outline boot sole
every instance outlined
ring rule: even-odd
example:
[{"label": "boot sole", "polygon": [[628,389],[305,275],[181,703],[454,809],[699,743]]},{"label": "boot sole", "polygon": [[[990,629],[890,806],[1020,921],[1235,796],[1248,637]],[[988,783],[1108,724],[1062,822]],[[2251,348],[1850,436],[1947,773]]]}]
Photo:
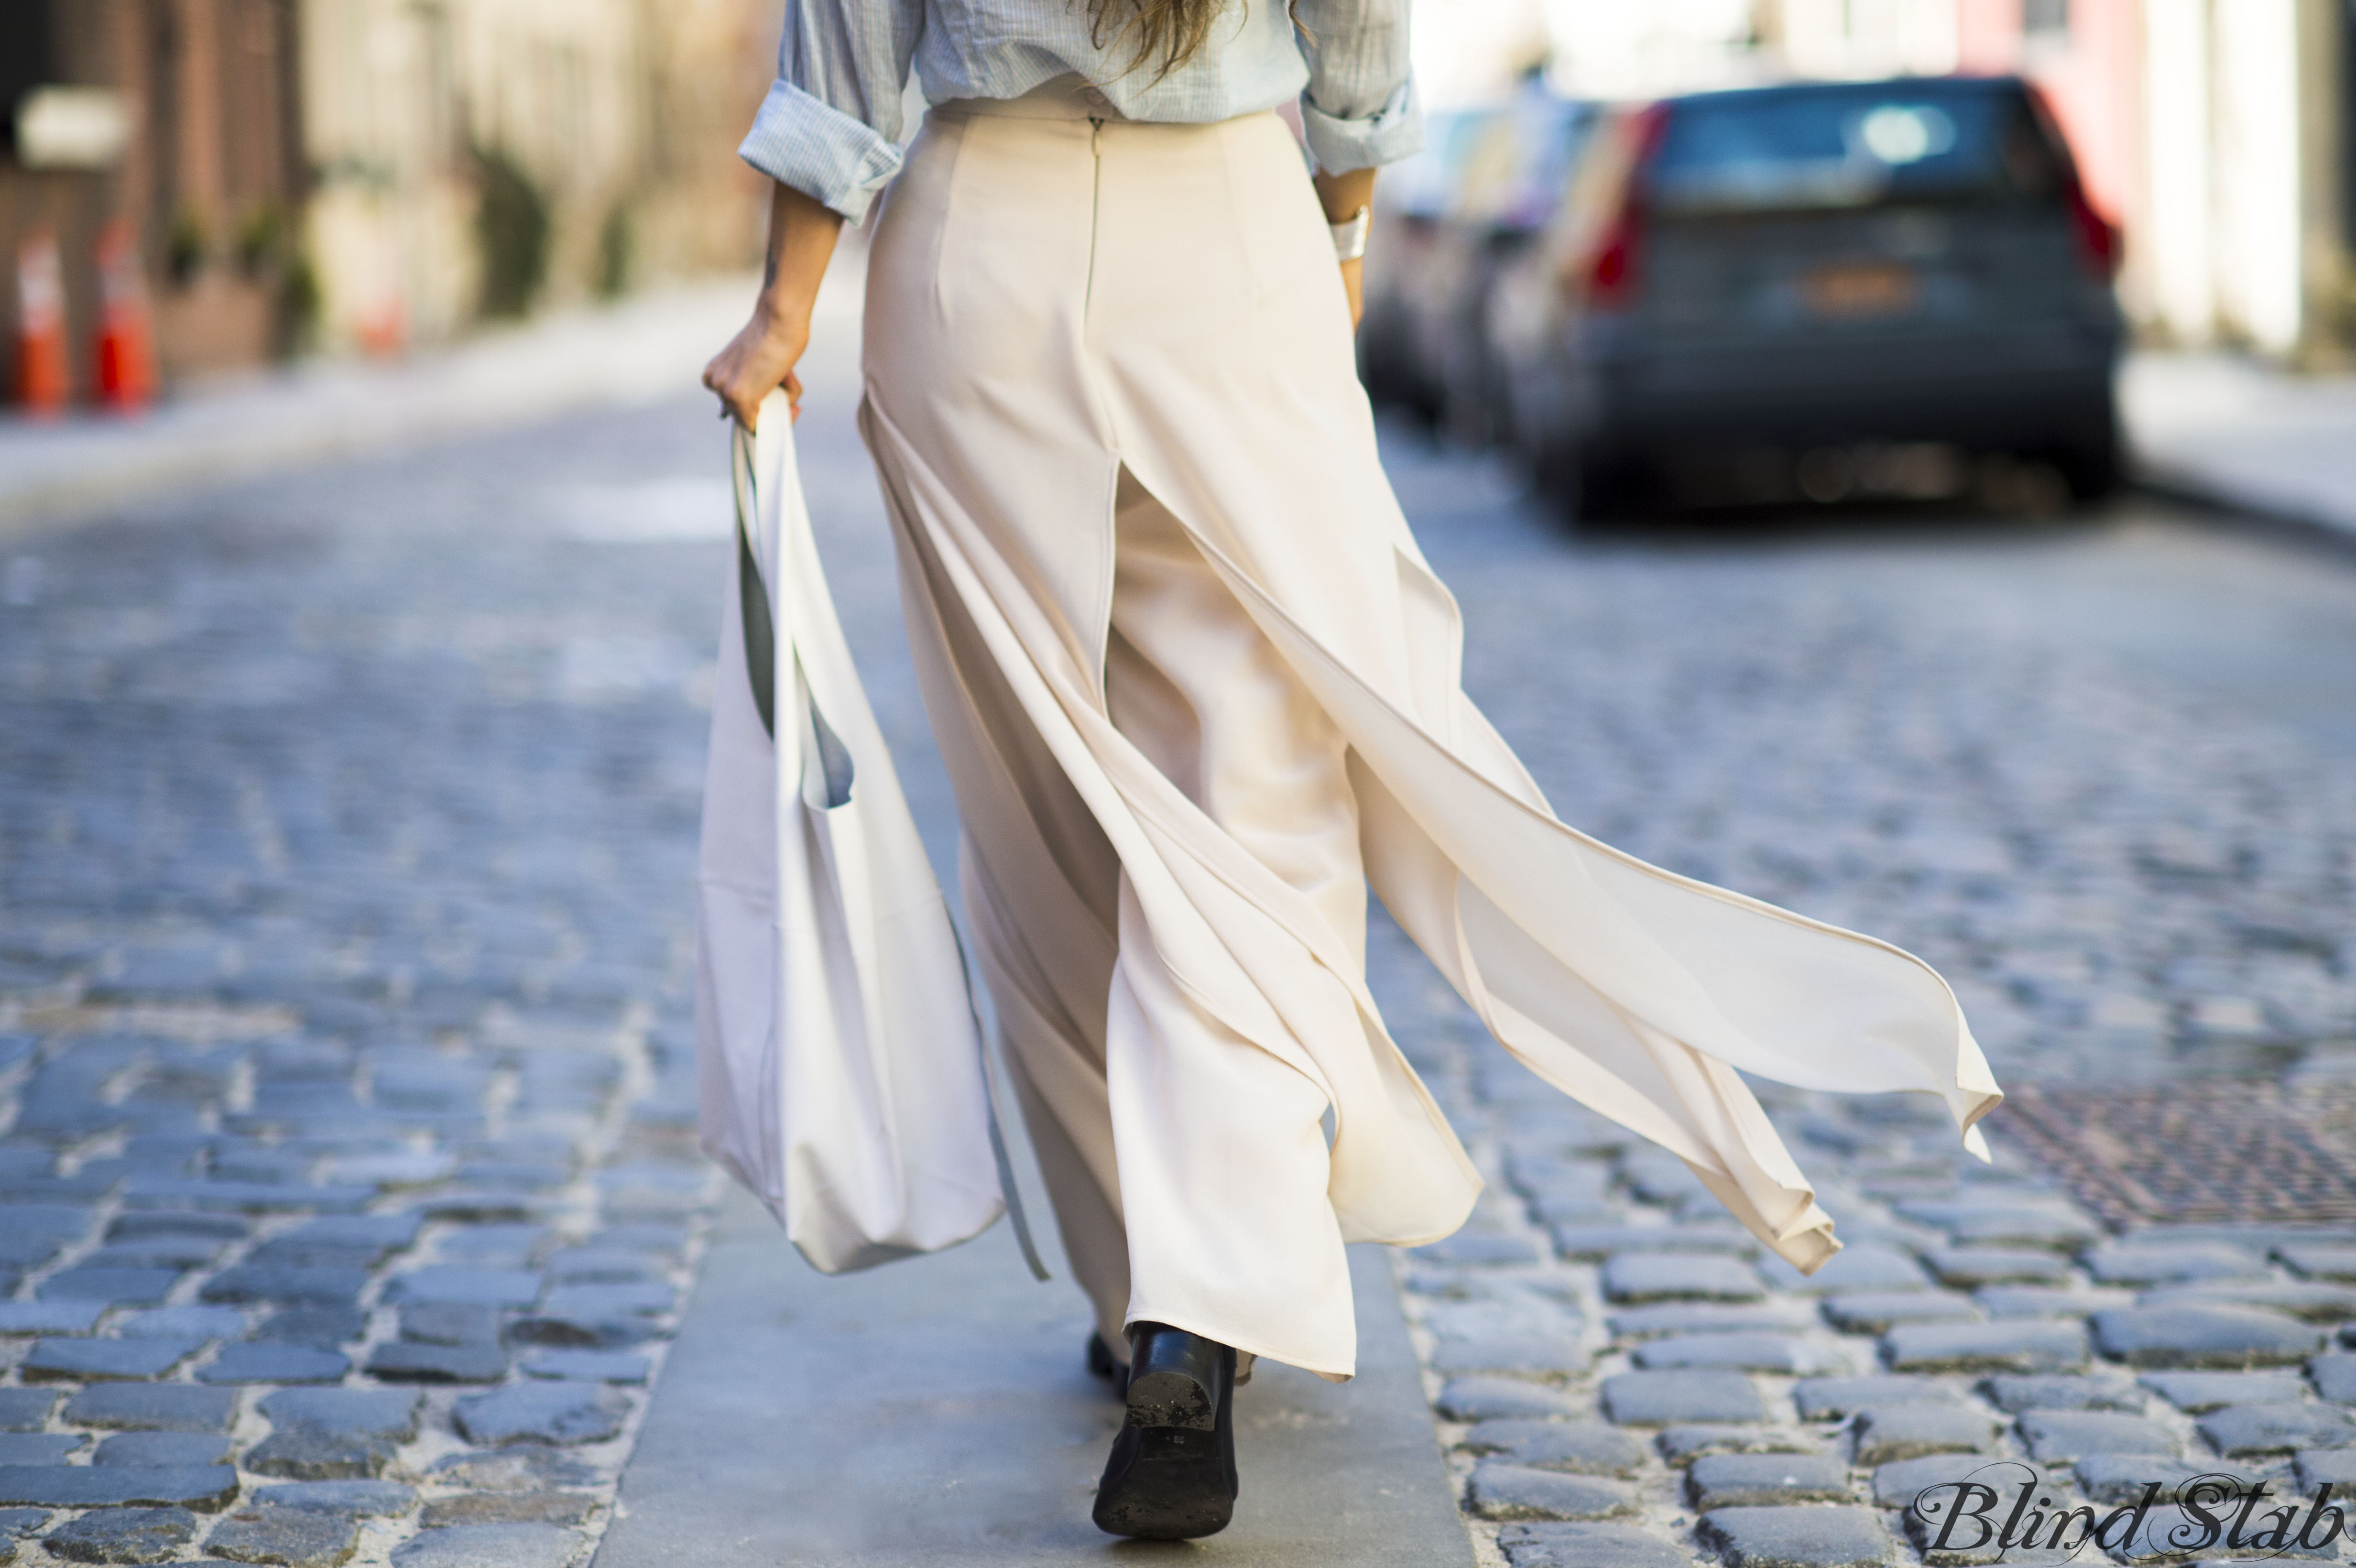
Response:
[{"label": "boot sole", "polygon": [[1232,1520],[1235,1487],[1231,1465],[1231,1400],[1222,1405],[1198,1381],[1181,1372],[1156,1372],[1131,1379],[1127,1394],[1127,1416],[1120,1442],[1130,1449],[1130,1462],[1099,1491],[1093,1512],[1095,1525],[1108,1533],[1138,1539],[1188,1540],[1217,1533]]},{"label": "boot sole", "polygon": [[1165,1427],[1134,1430],[1136,1446],[1133,1459],[1118,1480],[1099,1492],[1093,1512],[1094,1524],[1107,1533],[1138,1539],[1184,1540],[1214,1535],[1230,1523],[1234,1506],[1220,1444],[1215,1432]]}]

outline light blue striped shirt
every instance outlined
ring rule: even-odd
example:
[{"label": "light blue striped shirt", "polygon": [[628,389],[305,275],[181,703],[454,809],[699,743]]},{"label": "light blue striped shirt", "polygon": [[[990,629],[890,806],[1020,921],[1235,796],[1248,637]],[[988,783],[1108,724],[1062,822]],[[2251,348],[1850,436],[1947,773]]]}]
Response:
[{"label": "light blue striped shirt", "polygon": [[1205,123],[1269,109],[1298,97],[1306,141],[1320,168],[1338,172],[1394,162],[1421,146],[1421,126],[1409,72],[1408,0],[1240,0],[1219,18],[1210,40],[1194,59],[1158,80],[1152,64],[1129,70],[1129,46],[1118,37],[1129,0],[1106,0],[1106,26],[1092,29],[1087,0],[788,0],[776,80],[739,154],[753,166],[857,221],[901,165],[902,94],[912,67],[926,101],[1015,98],[1062,75],[1075,73],[1096,85],[1120,116],[1143,122]]}]

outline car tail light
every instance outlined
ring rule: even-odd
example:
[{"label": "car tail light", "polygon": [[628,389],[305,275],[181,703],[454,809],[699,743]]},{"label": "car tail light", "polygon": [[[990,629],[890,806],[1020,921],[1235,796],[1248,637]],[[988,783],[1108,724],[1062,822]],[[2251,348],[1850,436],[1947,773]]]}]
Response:
[{"label": "car tail light", "polygon": [[1623,208],[1601,238],[1590,265],[1587,292],[1590,303],[1601,308],[1615,309],[1625,305],[1633,298],[1636,268],[1637,226],[1633,214]]},{"label": "car tail light", "polygon": [[2081,262],[2091,276],[2106,283],[2117,277],[2124,255],[2120,229],[2096,210],[2073,172],[2066,186],[2066,198]]},{"label": "car tail light", "polygon": [[2066,137],[2045,91],[2036,83],[2024,83],[2032,112],[2059,165],[2067,209],[2081,264],[2089,275],[2105,283],[2115,278],[2123,262],[2124,242],[2120,229],[2095,208],[2085,189]]},{"label": "car tail light", "polygon": [[1620,309],[1633,302],[1637,290],[1643,235],[1643,197],[1644,176],[1667,123],[1667,106],[1655,103],[1639,112],[1629,127],[1630,151],[1617,209],[1601,232],[1588,262],[1585,280],[1587,298],[1592,307]]}]

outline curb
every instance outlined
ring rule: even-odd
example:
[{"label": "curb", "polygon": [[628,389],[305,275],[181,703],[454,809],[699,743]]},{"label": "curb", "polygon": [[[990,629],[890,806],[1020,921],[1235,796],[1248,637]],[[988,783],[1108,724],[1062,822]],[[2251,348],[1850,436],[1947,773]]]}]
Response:
[{"label": "curb", "polygon": [[2128,475],[2126,488],[2132,494],[2161,500],[2180,507],[2203,528],[2264,539],[2356,561],[2356,528],[2314,510],[2259,498],[2185,469],[2137,464]]}]

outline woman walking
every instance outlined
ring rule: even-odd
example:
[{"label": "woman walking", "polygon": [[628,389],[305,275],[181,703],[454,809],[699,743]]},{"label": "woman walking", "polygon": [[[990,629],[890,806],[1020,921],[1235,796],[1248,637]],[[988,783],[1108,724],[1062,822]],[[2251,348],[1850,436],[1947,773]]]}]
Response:
[{"label": "woman walking", "polygon": [[[767,278],[753,318],[704,379],[744,422],[793,374],[835,235],[888,186],[868,259],[862,422],[895,528],[910,641],[962,816],[965,907],[1066,1248],[1097,1315],[1096,1359],[1126,1369],[1127,1413],[1096,1500],[1096,1522],[1115,1534],[1183,1539],[1222,1529],[1237,1495],[1230,1410],[1238,1365],[1263,1355],[1341,1381],[1355,1363],[1345,1242],[1428,1243],[1463,1222],[1482,1182],[1436,1105],[1388,1037],[1364,980],[1367,884],[1510,1051],[1552,1085],[1677,1153],[1768,1246],[1806,1270],[1836,1251],[1827,1220],[1736,1070],[1815,1089],[1938,1093],[1966,1134],[1999,1094],[1944,983],[1899,950],[1642,864],[1567,827],[1460,688],[1457,609],[1422,559],[1384,477],[1351,349],[1374,169],[1418,145],[1403,0],[793,0],[775,84],[743,155],[776,179]],[[912,68],[932,109],[904,156],[899,106]],[[1274,107],[1297,99],[1314,175]]]}]

